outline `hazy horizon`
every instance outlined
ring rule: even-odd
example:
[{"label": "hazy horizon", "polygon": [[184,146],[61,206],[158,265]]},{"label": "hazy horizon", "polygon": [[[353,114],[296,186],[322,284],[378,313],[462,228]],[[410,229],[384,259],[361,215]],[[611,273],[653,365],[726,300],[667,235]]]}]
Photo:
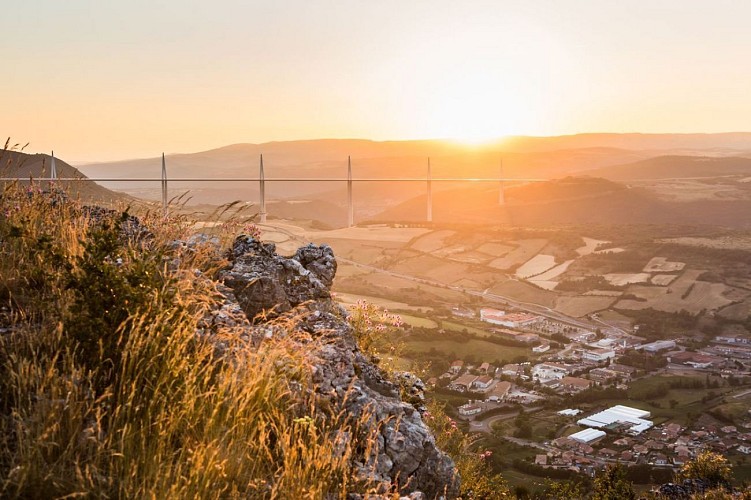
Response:
[{"label": "hazy horizon", "polygon": [[547,0],[455,3],[446,1],[366,4],[323,1],[274,4],[171,2],[155,5],[142,1],[119,5],[80,1],[63,3],[45,0],[8,5],[0,45],[7,72],[0,132],[36,151],[55,151],[77,163],[153,156],[161,152],[202,151],[230,144],[336,137],[361,137],[380,141],[444,138],[472,143],[512,135],[553,136],[599,131],[656,133],[719,132],[751,129],[751,66],[740,64],[751,45],[745,21],[751,14],[751,5],[725,2],[663,0],[639,6],[582,1],[564,4]]}]

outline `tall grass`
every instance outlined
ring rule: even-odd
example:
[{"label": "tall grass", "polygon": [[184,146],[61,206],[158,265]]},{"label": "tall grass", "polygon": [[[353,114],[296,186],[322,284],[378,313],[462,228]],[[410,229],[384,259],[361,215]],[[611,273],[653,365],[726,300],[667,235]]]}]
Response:
[{"label": "tall grass", "polygon": [[146,215],[151,235],[127,236],[128,220],[119,213],[96,213],[56,194],[17,184],[5,186],[0,203],[0,417],[0,497],[44,498],[89,496],[107,498],[344,498],[349,491],[367,492],[372,485],[356,482],[349,462],[354,450],[369,446],[367,439],[358,443],[368,416],[355,423],[337,409],[318,407],[309,384],[311,368],[297,346],[291,323],[280,325],[290,331],[289,336],[254,346],[228,326],[207,326],[204,317],[222,301],[210,276],[223,263],[207,244],[187,248],[172,244],[190,225],[186,221]]}]

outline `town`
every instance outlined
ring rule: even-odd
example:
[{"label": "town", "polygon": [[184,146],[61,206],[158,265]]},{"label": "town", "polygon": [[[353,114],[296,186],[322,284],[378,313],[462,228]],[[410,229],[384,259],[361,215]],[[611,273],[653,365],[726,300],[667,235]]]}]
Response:
[{"label": "town", "polygon": [[[525,472],[536,471],[542,476],[555,469],[592,476],[607,465],[618,462],[628,466],[648,466],[651,470],[672,472],[703,449],[737,457],[742,464],[751,453],[751,412],[748,408],[751,395],[751,340],[745,337],[718,336],[699,349],[688,339],[646,341],[634,331],[627,332],[620,328],[587,329],[526,312],[506,311],[485,307],[476,310],[464,306],[452,308],[451,314],[467,320],[477,319],[497,342],[530,347],[535,359],[495,366],[492,360],[453,360],[446,371],[426,380],[428,389],[437,397],[446,401],[458,420],[465,423],[468,431],[495,436],[526,449],[526,465],[517,463]],[[692,394],[702,399],[703,406],[684,400]],[[695,408],[692,412],[677,415],[683,403]]]}]

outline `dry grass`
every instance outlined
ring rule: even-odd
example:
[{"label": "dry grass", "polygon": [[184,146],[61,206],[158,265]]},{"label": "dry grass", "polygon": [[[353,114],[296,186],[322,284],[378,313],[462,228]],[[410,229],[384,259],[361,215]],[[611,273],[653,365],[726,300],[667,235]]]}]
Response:
[{"label": "dry grass", "polygon": [[266,342],[258,349],[227,327],[206,328],[202,320],[222,299],[208,277],[221,263],[208,245],[185,249],[170,244],[193,225],[183,218],[164,219],[160,214],[144,214],[152,235],[145,239],[125,238],[118,230],[119,212],[95,215],[60,195],[10,184],[0,199],[0,307],[0,454],[0,497],[9,498],[95,497],[100,498],[344,498],[349,491],[366,492],[370,485],[355,483],[349,461],[355,448],[369,446],[368,442],[350,438],[369,432],[334,408],[318,408],[309,383],[311,368],[292,339]]}]

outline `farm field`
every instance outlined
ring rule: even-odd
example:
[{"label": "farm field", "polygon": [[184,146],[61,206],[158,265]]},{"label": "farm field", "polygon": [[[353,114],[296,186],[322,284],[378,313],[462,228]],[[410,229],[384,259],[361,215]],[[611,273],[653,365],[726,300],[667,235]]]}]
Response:
[{"label": "farm field", "polygon": [[647,273],[609,273],[604,275],[604,278],[611,284],[615,286],[624,286],[629,284],[646,282],[650,279],[650,275]]},{"label": "farm field", "polygon": [[530,281],[550,281],[554,280],[566,271],[570,265],[575,261],[573,260],[568,260],[548,270],[543,273],[533,277]]},{"label": "farm field", "polygon": [[512,280],[508,280],[497,284],[490,289],[490,292],[501,295],[513,297],[515,300],[542,305],[549,307],[554,307],[557,296],[554,292],[543,290],[525,282]]},{"label": "farm field", "polygon": [[522,264],[538,253],[548,244],[548,240],[542,239],[527,239],[515,242],[518,246],[513,250],[504,256],[495,260],[491,261],[488,265],[495,268],[503,270],[509,269]]},{"label": "farm field", "polygon": [[512,347],[500,345],[485,341],[472,339],[467,341],[445,340],[438,339],[434,340],[412,340],[405,338],[405,348],[420,352],[428,352],[432,349],[444,354],[451,359],[465,359],[469,357],[478,360],[483,360],[492,363],[499,361],[511,362],[516,358],[522,356],[531,356],[531,349],[518,347]]},{"label": "farm field", "polygon": [[658,286],[666,286],[673,282],[677,277],[677,275],[669,274],[657,274],[651,278],[651,283]]},{"label": "farm field", "polygon": [[712,283],[695,280],[704,272],[699,270],[689,270],[673,282],[669,288],[661,287],[630,287],[628,291],[640,298],[640,300],[624,299],[615,304],[617,308],[634,310],[651,308],[667,312],[677,312],[685,310],[692,314],[696,314],[703,310],[716,310],[732,304],[733,300],[727,297],[730,292],[737,297],[744,297],[739,289],[733,289],[722,283]]},{"label": "farm field", "polygon": [[517,269],[515,273],[517,277],[524,279],[541,274],[555,266],[556,264],[554,256],[542,254],[538,254],[526,262]]},{"label": "farm field", "polygon": [[556,303],[555,310],[574,317],[582,317],[589,314],[606,309],[615,302],[616,298],[604,296],[560,296]]},{"label": "farm field", "polygon": [[722,317],[733,320],[739,321],[743,321],[751,315],[751,298],[747,298],[747,299],[740,303],[730,305],[722,309],[719,313]]},{"label": "farm field", "polygon": [[582,237],[583,243],[584,241],[584,246],[576,249],[576,253],[580,256],[584,256],[592,254],[596,250],[598,246],[603,245],[609,243],[608,241],[600,240],[595,239],[586,237]]},{"label": "farm field", "polygon": [[427,307],[417,307],[402,302],[394,301],[380,297],[352,294],[350,293],[336,292],[335,297],[336,301],[345,306],[354,305],[359,299],[374,304],[382,309],[386,309],[392,312],[401,311],[424,311],[428,313],[432,312],[432,309]]},{"label": "farm field", "polygon": [[653,257],[644,267],[644,272],[663,272],[661,273],[681,271],[685,267],[685,263],[681,262],[670,262],[664,257]]},{"label": "farm field", "polygon": [[427,234],[420,235],[410,243],[410,247],[413,249],[421,252],[430,253],[445,247],[444,241],[455,234],[455,231],[445,230],[441,230],[437,231],[434,231]]}]

